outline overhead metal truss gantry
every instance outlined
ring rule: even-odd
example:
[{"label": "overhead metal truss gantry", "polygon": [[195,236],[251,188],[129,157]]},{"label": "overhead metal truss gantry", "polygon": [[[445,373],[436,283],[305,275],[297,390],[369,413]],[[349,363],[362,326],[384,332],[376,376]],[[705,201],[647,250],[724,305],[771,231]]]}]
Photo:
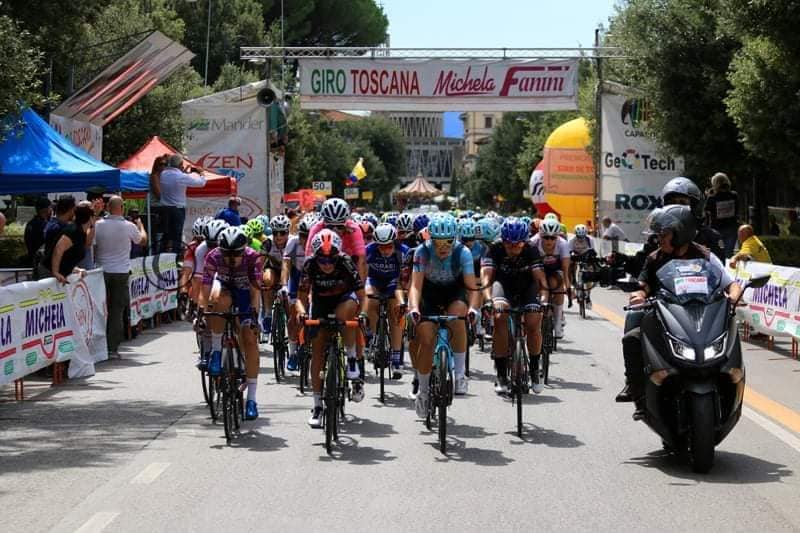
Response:
[{"label": "overhead metal truss gantry", "polygon": [[308,58],[353,58],[376,59],[390,58],[395,59],[562,59],[620,59],[625,57],[621,48],[615,47],[541,48],[399,48],[377,47],[240,47],[240,56],[241,60],[259,61],[279,59],[286,60]]}]

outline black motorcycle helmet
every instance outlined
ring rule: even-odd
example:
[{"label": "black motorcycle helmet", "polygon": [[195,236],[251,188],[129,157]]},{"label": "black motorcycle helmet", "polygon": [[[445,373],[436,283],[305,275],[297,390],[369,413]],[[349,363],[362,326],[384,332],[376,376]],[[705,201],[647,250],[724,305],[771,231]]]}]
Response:
[{"label": "black motorcycle helmet", "polygon": [[687,244],[693,240],[697,233],[697,221],[689,206],[681,205],[669,205],[655,210],[648,216],[648,225],[650,232],[657,235],[661,235],[667,231],[671,231],[672,235],[672,246],[677,247]]},{"label": "black motorcycle helmet", "polygon": [[675,196],[681,196],[689,198],[691,210],[696,219],[702,220],[704,216],[705,201],[705,197],[701,190],[691,179],[684,177],[675,177],[666,183],[662,189],[661,195],[664,206],[677,204]]}]

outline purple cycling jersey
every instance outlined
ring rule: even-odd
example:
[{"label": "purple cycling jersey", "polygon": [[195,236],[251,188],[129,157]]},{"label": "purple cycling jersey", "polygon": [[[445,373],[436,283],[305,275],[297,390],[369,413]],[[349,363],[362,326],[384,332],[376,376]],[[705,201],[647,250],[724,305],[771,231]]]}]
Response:
[{"label": "purple cycling jersey", "polygon": [[210,286],[216,278],[221,282],[226,289],[249,289],[251,284],[258,285],[261,280],[261,273],[263,269],[263,259],[256,251],[246,246],[241,263],[236,267],[231,269],[220,248],[215,248],[206,255],[202,281],[204,285]]}]

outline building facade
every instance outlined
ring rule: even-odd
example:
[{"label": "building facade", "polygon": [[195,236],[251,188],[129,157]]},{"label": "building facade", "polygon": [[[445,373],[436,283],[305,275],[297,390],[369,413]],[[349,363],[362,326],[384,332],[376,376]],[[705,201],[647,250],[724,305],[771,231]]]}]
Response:
[{"label": "building facade", "polygon": [[499,124],[502,119],[502,112],[465,112],[460,115],[463,124],[464,134],[464,157],[463,164],[465,173],[469,174],[474,171],[478,153],[481,146],[487,143],[493,131]]}]

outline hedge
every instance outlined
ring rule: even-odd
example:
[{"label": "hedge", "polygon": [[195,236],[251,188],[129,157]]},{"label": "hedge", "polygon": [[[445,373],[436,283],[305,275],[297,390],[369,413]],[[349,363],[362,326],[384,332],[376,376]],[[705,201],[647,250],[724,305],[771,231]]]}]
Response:
[{"label": "hedge", "polygon": [[773,264],[782,266],[795,267],[800,267],[800,237],[789,237],[767,235],[758,237],[767,248],[771,257]]},{"label": "hedge", "polygon": [[24,243],[24,239],[20,236],[4,236],[0,238],[0,268],[21,267],[29,266],[25,263],[25,258],[27,251]]}]

